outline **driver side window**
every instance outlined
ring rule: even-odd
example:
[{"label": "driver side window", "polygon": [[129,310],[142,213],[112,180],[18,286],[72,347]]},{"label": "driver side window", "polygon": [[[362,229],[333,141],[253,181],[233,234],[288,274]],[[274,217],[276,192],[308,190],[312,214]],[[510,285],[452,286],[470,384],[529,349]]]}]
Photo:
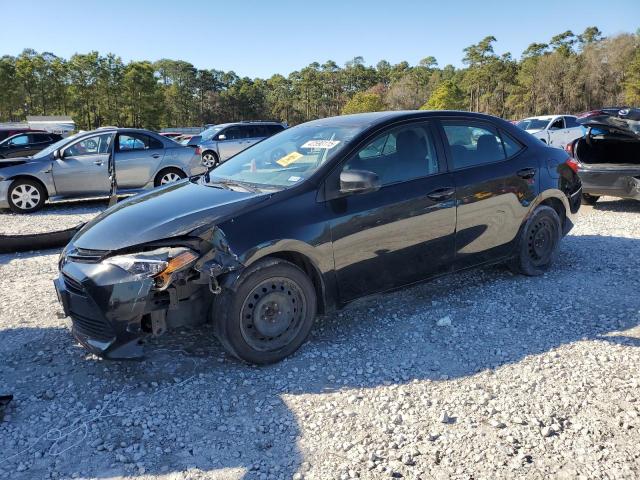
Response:
[{"label": "driver side window", "polygon": [[561,117],[554,121],[549,128],[551,130],[565,129],[563,117]]},{"label": "driver side window", "polygon": [[382,186],[407,181],[434,174],[439,173],[439,165],[434,142],[428,124],[424,123],[413,124],[394,128],[378,136],[347,161],[342,170],[360,170],[369,171],[377,174]]},{"label": "driver side window", "polygon": [[22,135],[14,137],[10,142],[11,145],[17,146],[21,146],[29,144],[28,140],[28,136],[25,134],[26,135]]},{"label": "driver side window", "polygon": [[64,157],[70,157],[101,154],[108,152],[112,138],[112,134],[102,134],[85,138],[64,149]]}]

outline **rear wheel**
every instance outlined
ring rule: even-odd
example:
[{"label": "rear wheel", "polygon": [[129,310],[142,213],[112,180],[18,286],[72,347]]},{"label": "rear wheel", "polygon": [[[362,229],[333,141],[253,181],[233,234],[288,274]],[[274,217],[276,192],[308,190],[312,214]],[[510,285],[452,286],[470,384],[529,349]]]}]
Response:
[{"label": "rear wheel", "polygon": [[258,263],[243,274],[235,291],[225,289],[215,300],[212,312],[216,335],[226,350],[236,357],[249,363],[266,364],[279,361],[296,351],[309,335],[316,312],[316,296],[312,282],[304,272],[291,263],[277,259],[268,259]]},{"label": "rear wheel", "polygon": [[168,168],[159,172],[156,176],[154,183],[155,187],[159,186],[164,185],[178,181],[184,178],[186,178],[186,174],[180,170],[176,168]]},{"label": "rear wheel", "polygon": [[16,179],[10,186],[8,192],[8,202],[11,210],[17,213],[30,213],[38,210],[42,208],[46,200],[47,195],[45,190],[39,182],[27,179]]},{"label": "rear wheel", "polygon": [[214,167],[218,165],[219,161],[218,157],[216,153],[211,151],[205,151],[202,155],[202,164],[207,167],[210,168]]},{"label": "rear wheel", "polygon": [[582,197],[582,202],[583,204],[592,206],[596,204],[596,203],[600,197],[601,196],[596,196],[584,193]]},{"label": "rear wheel", "polygon": [[535,210],[522,229],[517,248],[516,256],[509,262],[509,266],[512,271],[530,276],[539,276],[547,271],[557,256],[558,248],[562,235],[561,221],[557,213],[552,207],[540,206]]}]

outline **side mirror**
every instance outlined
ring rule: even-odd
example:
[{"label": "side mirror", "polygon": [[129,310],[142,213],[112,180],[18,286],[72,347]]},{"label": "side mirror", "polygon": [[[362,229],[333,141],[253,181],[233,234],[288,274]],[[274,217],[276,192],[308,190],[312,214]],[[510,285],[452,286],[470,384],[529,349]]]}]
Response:
[{"label": "side mirror", "polygon": [[222,134],[218,135],[218,140],[222,141],[225,140],[226,140],[226,135]]},{"label": "side mirror", "polygon": [[62,154],[60,150],[55,150],[53,153],[53,158],[56,159],[60,159],[62,158]]},{"label": "side mirror", "polygon": [[340,173],[340,193],[366,193],[376,191],[380,189],[380,183],[378,175],[374,172],[362,170],[345,170]]}]

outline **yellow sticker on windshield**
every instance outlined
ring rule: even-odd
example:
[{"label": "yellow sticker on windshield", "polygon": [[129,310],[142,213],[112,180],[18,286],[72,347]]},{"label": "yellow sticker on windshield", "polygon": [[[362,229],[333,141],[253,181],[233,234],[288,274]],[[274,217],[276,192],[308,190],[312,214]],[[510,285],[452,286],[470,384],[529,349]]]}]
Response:
[{"label": "yellow sticker on windshield", "polygon": [[298,160],[304,156],[298,152],[294,151],[276,161],[280,166],[286,167],[292,163],[296,162]]}]

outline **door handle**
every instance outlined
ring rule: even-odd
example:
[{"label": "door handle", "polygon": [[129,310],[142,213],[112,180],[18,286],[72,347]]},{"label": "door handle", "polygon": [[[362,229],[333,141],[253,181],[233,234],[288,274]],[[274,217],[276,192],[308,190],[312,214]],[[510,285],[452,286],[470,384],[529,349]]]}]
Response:
[{"label": "door handle", "polygon": [[525,169],[518,170],[516,173],[518,176],[524,179],[530,179],[534,177],[537,171],[533,168],[523,168]]},{"label": "door handle", "polygon": [[444,187],[446,188],[441,188],[433,191],[425,195],[432,200],[436,201],[440,201],[448,199],[452,197],[455,193],[455,189],[451,187]]},{"label": "door handle", "polygon": [[99,161],[94,161],[94,164],[99,166],[103,165],[103,163],[105,162],[101,161],[97,160]]},{"label": "door handle", "polygon": [[160,157],[160,155],[158,154],[153,154],[152,157],[156,159]]}]

